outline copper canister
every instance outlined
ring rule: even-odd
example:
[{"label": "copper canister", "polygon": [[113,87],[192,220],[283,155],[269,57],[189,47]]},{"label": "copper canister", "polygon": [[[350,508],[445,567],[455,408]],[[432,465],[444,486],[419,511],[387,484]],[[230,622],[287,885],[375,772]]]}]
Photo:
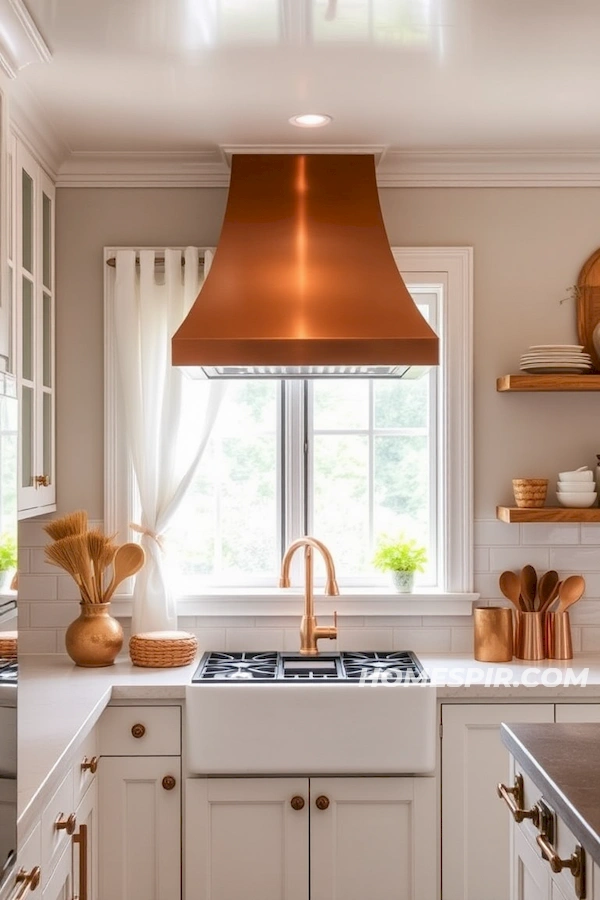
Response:
[{"label": "copper canister", "polygon": [[535,661],[546,659],[546,646],[544,628],[545,613],[538,611],[522,611],[516,613],[515,650],[515,655],[518,659]]},{"label": "copper canister", "polygon": [[479,661],[486,662],[507,662],[512,660],[513,654],[513,629],[511,608],[492,605],[491,607],[476,607],[473,612],[474,620],[474,658]]},{"label": "copper canister", "polygon": [[546,620],[546,639],[547,655],[549,659],[558,660],[567,660],[573,658],[573,654],[571,634],[569,614],[568,610],[563,612],[557,612],[547,613]]}]

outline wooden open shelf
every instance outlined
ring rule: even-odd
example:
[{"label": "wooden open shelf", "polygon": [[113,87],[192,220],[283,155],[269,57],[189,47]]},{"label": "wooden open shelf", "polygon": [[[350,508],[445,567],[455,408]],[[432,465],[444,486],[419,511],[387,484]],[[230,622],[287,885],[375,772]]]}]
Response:
[{"label": "wooden open shelf", "polygon": [[600,391],[600,374],[587,374],[583,375],[573,374],[549,374],[545,375],[525,374],[516,374],[512,375],[505,375],[497,378],[497,392],[545,392],[568,391],[574,392],[591,391]]},{"label": "wooden open shelf", "polygon": [[573,523],[600,523],[600,508],[577,508],[555,507],[528,508],[497,506],[496,513],[498,519],[507,523],[545,523],[560,522]]}]

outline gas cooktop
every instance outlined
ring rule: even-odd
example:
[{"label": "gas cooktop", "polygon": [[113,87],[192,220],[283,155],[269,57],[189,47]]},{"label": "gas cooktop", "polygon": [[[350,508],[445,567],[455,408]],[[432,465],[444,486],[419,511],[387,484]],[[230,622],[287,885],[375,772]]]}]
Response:
[{"label": "gas cooktop", "polygon": [[269,651],[259,652],[232,652],[208,651],[203,656],[197,669],[192,678],[192,683],[209,682],[288,682],[292,681],[365,682],[396,682],[427,683],[429,679],[415,654],[410,651],[358,652],[321,653],[314,657],[303,656],[299,653]]}]

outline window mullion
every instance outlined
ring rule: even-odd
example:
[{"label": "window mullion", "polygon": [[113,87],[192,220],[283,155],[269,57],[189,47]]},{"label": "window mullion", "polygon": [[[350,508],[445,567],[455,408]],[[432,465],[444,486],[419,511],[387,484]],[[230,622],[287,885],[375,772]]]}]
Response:
[{"label": "window mullion", "polygon": [[306,436],[305,432],[304,381],[288,381],[282,384],[285,398],[284,408],[283,437],[285,482],[283,486],[284,506],[284,545],[305,534],[305,513],[304,489],[306,460],[305,453]]}]

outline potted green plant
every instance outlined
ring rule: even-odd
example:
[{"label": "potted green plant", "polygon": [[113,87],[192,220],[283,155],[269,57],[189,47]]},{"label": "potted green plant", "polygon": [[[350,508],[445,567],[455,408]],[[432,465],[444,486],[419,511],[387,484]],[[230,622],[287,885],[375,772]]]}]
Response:
[{"label": "potted green plant", "polygon": [[427,552],[425,547],[418,544],[415,539],[407,538],[402,534],[395,538],[383,534],[378,539],[376,551],[373,558],[373,564],[383,571],[391,571],[393,584],[398,592],[412,592],[414,580],[414,572],[423,572],[427,561]]},{"label": "potted green plant", "polygon": [[17,554],[16,539],[11,535],[7,533],[0,535],[0,591],[4,591],[9,589],[15,574],[17,566]]}]

